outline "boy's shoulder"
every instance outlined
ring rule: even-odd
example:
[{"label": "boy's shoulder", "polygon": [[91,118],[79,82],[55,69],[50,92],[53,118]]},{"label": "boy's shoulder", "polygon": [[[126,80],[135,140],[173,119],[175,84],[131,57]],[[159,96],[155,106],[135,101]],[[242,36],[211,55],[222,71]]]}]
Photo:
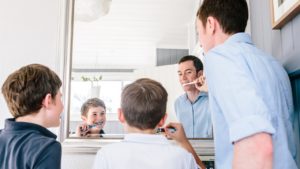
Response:
[{"label": "boy's shoulder", "polygon": [[179,146],[174,143],[168,141],[168,143],[159,143],[155,142],[151,143],[147,142],[148,143],[129,141],[123,140],[117,143],[114,143],[106,145],[99,150],[99,152],[103,153],[112,154],[117,153],[115,154],[120,154],[120,152],[125,152],[123,153],[129,152],[142,151],[140,150],[149,151],[158,151],[156,152],[164,151],[168,151],[171,153],[178,155],[186,155],[191,154],[183,148]]},{"label": "boy's shoulder", "polygon": [[6,119],[5,124],[5,129],[1,130],[1,134],[3,138],[4,139],[11,142],[26,142],[28,147],[46,147],[51,145],[55,145],[58,143],[56,139],[57,137],[56,135],[46,128],[42,126],[33,123],[25,122],[16,122],[15,119]]},{"label": "boy's shoulder", "polygon": [[99,165],[116,166],[116,168],[126,168],[126,166],[133,166],[130,168],[134,168],[134,166],[145,166],[149,165],[148,161],[150,156],[153,162],[157,166],[166,163],[165,165],[157,168],[174,168],[176,166],[189,166],[195,163],[194,159],[191,153],[190,153],[181,147],[175,144],[170,143],[170,144],[151,143],[147,144],[143,143],[138,143],[122,141],[122,142],[110,144],[105,146],[98,151],[96,159],[94,164]]},{"label": "boy's shoulder", "polygon": [[[1,153],[12,154],[7,158],[11,160],[19,159],[18,163],[17,161],[18,168],[24,168],[23,164],[31,166],[40,166],[38,168],[44,168],[40,165],[44,166],[48,165],[57,166],[60,158],[61,158],[61,154],[62,150],[61,145],[59,142],[52,138],[47,137],[37,132],[29,132],[23,135],[19,133],[21,132],[15,134],[7,132],[3,132],[0,137],[0,141],[4,143],[9,143],[9,146],[3,147],[0,144]],[[21,153],[15,153],[19,151]],[[53,167],[56,168],[58,167]]]},{"label": "boy's shoulder", "polygon": [[[25,161],[26,159],[30,162],[38,161],[46,155],[60,156],[61,152],[61,144],[53,137],[47,135],[34,127],[30,128],[31,124],[27,123],[22,123],[18,124],[13,122],[12,124],[6,125],[5,129],[1,131],[0,140],[3,143],[9,143],[9,146],[3,147],[2,151],[13,152],[23,152],[22,154],[26,155]],[[16,157],[16,158],[23,155],[16,153],[13,158]],[[44,130],[50,132],[50,131],[45,128]],[[25,128],[26,125],[29,128]],[[43,128],[41,127],[43,131]]]}]

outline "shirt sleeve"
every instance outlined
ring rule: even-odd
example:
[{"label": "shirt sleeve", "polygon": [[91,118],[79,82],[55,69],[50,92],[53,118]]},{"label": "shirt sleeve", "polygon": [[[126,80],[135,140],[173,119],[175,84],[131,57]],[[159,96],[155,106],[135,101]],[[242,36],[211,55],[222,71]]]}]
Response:
[{"label": "shirt sleeve", "polygon": [[37,163],[34,168],[39,169],[60,169],[61,167],[61,145],[59,142],[55,141],[54,141],[49,145],[47,145],[47,149],[44,149],[43,153],[41,153],[41,157],[37,162]]},{"label": "shirt sleeve", "polygon": [[206,63],[206,74],[208,82],[209,91],[211,92],[212,100],[217,104],[212,106],[218,106],[222,112],[214,112],[217,113],[222,113],[229,128],[230,139],[231,143],[259,132],[266,132],[272,134],[275,132],[274,128],[271,123],[270,109],[262,98],[263,93],[260,92],[251,74],[245,65],[241,64],[231,57],[222,56],[215,52],[213,55],[207,56]]},{"label": "shirt sleeve", "polygon": [[93,169],[108,169],[107,159],[105,158],[105,154],[103,150],[104,149],[100,149],[97,153],[97,154],[94,160]]}]

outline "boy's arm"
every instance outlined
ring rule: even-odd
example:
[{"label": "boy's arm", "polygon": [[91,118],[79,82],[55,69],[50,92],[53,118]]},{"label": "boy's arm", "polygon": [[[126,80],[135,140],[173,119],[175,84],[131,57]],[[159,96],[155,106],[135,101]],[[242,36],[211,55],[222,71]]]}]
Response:
[{"label": "boy's arm", "polygon": [[[201,168],[201,169],[205,169],[206,168],[199,157],[196,153],[192,146],[188,140],[186,136],[183,128],[181,124],[179,123],[171,123],[167,125],[165,129],[165,134],[166,132],[167,137],[171,138],[178,142],[182,147],[192,154],[196,162]],[[171,131],[167,128],[175,128],[176,131],[174,132]]]},{"label": "boy's arm", "polygon": [[197,154],[188,140],[184,141],[186,142],[179,143],[182,147],[192,154],[197,164],[199,165],[201,169],[206,169],[205,165],[203,163]]},{"label": "boy's arm", "polygon": [[253,169],[257,168],[264,169],[272,169],[273,152],[272,141],[271,135],[267,133],[259,133],[245,138],[239,141],[235,142],[234,147],[233,168],[234,169]]}]

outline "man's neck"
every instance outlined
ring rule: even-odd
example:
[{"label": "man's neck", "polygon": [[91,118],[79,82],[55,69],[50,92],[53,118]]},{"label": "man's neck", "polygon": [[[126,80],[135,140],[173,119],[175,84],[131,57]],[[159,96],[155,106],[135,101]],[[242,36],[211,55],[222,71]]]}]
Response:
[{"label": "man's neck", "polygon": [[215,46],[217,46],[224,43],[227,39],[233,35],[234,35],[234,33],[230,34],[227,34],[222,31],[217,33],[219,35],[215,37],[217,37],[215,40]]},{"label": "man's neck", "polygon": [[194,103],[199,95],[200,91],[196,90],[192,91],[188,91],[186,92],[188,100],[192,103]]}]

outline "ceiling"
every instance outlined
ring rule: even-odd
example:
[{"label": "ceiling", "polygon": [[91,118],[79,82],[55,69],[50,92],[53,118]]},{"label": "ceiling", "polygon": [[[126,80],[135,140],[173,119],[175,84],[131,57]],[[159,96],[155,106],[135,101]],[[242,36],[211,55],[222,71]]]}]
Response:
[{"label": "ceiling", "polygon": [[[156,63],[156,48],[188,49],[188,27],[192,20],[194,14],[193,7],[195,0],[112,0],[108,14],[96,20],[88,22],[79,21],[75,19],[74,25],[73,58],[73,68],[92,69],[106,69],[139,68],[147,66],[154,66]],[[76,12],[76,1],[75,3],[75,14]]]}]

